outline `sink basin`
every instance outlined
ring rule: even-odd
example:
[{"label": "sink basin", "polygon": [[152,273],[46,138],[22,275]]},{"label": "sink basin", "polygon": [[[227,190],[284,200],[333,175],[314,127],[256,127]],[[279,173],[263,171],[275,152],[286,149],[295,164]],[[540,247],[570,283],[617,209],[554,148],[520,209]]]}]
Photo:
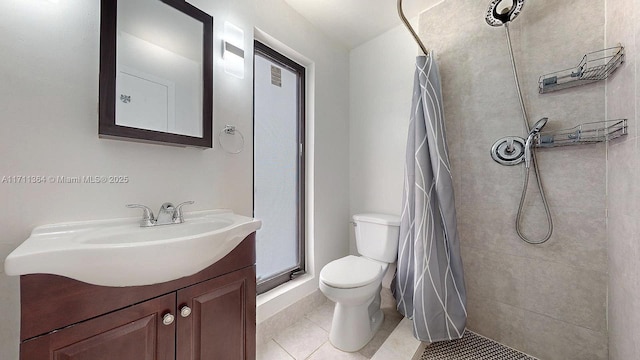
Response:
[{"label": "sink basin", "polygon": [[149,227],[145,228],[139,227],[132,229],[130,225],[118,226],[96,232],[89,232],[73,238],[73,241],[82,244],[132,244],[150,242],[155,242],[170,241],[174,239],[186,237],[194,235],[209,233],[222,229],[233,224],[233,220],[226,218],[205,218],[179,224]]},{"label": "sink basin", "polygon": [[10,275],[21,275],[43,273],[60,275],[92,284],[106,286],[130,286],[147,285],[169,281],[195,274],[221,259],[230,252],[247,236],[261,227],[261,221],[235,214],[228,210],[210,210],[185,214],[185,223],[143,228],[139,226],[139,218],[118,219],[69,223],[42,226],[35,228],[28,239],[11,253],[5,260],[5,274]]}]

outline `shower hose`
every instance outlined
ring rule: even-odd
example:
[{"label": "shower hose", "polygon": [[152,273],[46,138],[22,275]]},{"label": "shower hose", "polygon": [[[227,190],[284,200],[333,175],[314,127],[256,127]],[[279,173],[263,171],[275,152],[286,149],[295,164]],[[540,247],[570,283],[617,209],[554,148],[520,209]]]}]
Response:
[{"label": "shower hose", "polygon": [[[528,186],[531,167],[526,167],[525,170],[524,180],[522,193],[516,218],[516,231],[519,237],[524,241],[530,244],[541,244],[547,241],[551,237],[553,230],[553,223],[548,203],[542,185],[539,168],[535,156],[535,152],[532,148],[532,156],[534,172],[536,180],[543,204],[547,220],[548,228],[547,234],[542,239],[536,240],[532,240],[526,237],[521,228],[521,223],[524,204]],[[526,133],[530,133],[528,118],[519,82],[518,74],[515,61],[510,37],[509,24],[505,23],[504,25],[514,78],[524,122]]]}]

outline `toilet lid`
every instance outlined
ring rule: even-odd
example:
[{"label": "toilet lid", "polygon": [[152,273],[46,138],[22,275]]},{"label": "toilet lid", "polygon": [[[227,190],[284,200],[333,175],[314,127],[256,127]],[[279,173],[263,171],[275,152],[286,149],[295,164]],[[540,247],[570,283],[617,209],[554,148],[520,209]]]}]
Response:
[{"label": "toilet lid", "polygon": [[335,260],[323,267],[320,274],[320,280],[327,285],[337,288],[352,288],[361,287],[369,284],[376,280],[382,271],[382,266],[374,261],[361,257],[350,255],[345,257]]}]

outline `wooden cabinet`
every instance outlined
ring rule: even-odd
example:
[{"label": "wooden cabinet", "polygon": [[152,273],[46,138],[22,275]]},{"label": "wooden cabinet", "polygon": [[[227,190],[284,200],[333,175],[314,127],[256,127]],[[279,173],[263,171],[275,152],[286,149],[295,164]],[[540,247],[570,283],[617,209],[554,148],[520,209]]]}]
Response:
[{"label": "wooden cabinet", "polygon": [[21,349],[21,360],[174,360],[255,359],[255,236],[252,234],[224,259],[195,275],[166,283],[148,286],[118,288],[94,286],[59,276],[40,274],[22,276],[21,281],[22,308]]},{"label": "wooden cabinet", "polygon": [[249,312],[246,303],[255,303],[255,293],[252,301],[248,301],[247,281],[251,280],[255,283],[255,273],[251,267],[250,271],[242,270],[177,291],[179,309],[187,305],[191,310],[191,315],[184,318],[180,318],[177,324],[178,341],[177,350],[177,360],[204,359],[245,359],[254,358],[256,354],[247,354],[253,349],[247,349],[245,336],[248,327],[253,327],[249,331],[255,335],[255,304]]},{"label": "wooden cabinet", "polygon": [[175,308],[175,294],[170,294],[136,305],[41,336],[23,343],[21,349],[21,359],[90,360],[114,359],[123,360],[151,360],[158,359],[167,360],[174,359],[175,345],[175,327],[162,325],[162,315]]}]

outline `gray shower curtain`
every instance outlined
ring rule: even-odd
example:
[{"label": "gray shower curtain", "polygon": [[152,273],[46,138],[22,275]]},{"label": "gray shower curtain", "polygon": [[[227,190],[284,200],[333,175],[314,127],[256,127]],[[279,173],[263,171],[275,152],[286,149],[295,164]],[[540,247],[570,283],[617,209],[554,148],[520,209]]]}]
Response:
[{"label": "gray shower curtain", "polygon": [[431,342],[461,338],[466,324],[466,297],[457,229],[452,177],[445,138],[444,119],[440,77],[433,53],[426,56],[417,56],[412,108],[406,154],[405,179],[398,251],[397,269],[392,288],[399,312],[413,320],[414,336],[421,341]]}]

